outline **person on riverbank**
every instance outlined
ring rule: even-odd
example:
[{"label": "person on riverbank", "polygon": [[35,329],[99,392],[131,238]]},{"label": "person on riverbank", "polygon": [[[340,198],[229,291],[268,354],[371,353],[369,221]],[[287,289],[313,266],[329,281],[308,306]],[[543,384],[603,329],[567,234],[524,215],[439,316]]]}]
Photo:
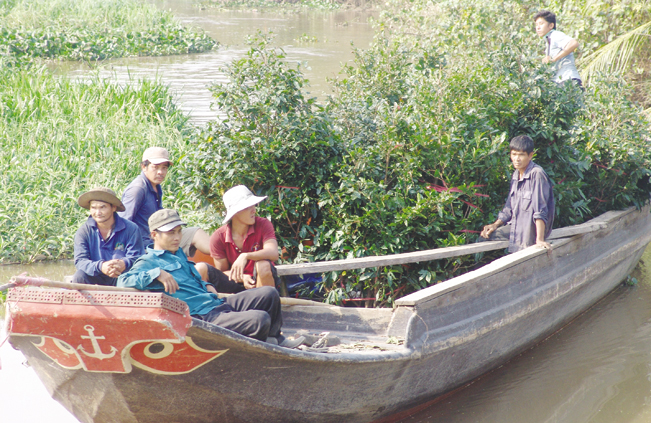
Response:
[{"label": "person on riverbank", "polygon": [[256,216],[256,205],[268,198],[255,196],[245,185],[238,185],[228,190],[223,196],[223,200],[227,213],[222,226],[215,231],[210,238],[210,254],[213,258],[215,267],[223,272],[232,280],[243,285],[247,289],[264,286],[279,287],[280,281],[273,262],[279,259],[278,246],[273,225],[269,220]]},{"label": "person on riverbank", "polygon": [[[125,211],[120,213],[120,216],[135,223],[139,228],[145,248],[152,242],[148,226],[148,220],[153,213],[164,208],[162,204],[163,193],[162,184],[166,177],[169,169],[172,164],[167,149],[160,147],[149,147],[143,154],[140,166],[142,173],[127,186],[122,196]],[[198,227],[183,228],[183,238],[181,246],[187,256],[193,256],[197,249],[205,254],[210,254],[209,237],[207,233]]]},{"label": "person on riverbank", "polygon": [[289,348],[295,348],[304,341],[304,336],[293,340],[285,338],[281,335],[282,318],[279,293],[274,288],[264,287],[248,290],[229,296],[224,299],[219,298],[214,287],[202,280],[193,263],[189,261],[180,246],[183,236],[181,227],[185,224],[175,210],[163,209],[153,213],[148,222],[153,245],[148,247],[145,255],[136,261],[130,271],[121,275],[118,280],[118,287],[130,287],[142,290],[163,291],[187,303],[190,313],[194,317],[250,337]]},{"label": "person on riverbank", "polygon": [[556,29],[556,17],[554,13],[546,10],[542,10],[535,14],[533,18],[537,35],[545,40],[545,55],[542,60],[544,64],[553,64],[555,71],[555,82],[560,83],[564,81],[571,80],[581,87],[582,83],[581,79],[575,64],[575,60],[573,52],[578,48],[579,44],[576,40]]},{"label": "person on riverbank", "polygon": [[534,145],[532,139],[527,136],[517,136],[510,141],[510,157],[515,169],[511,181],[511,187],[504,207],[493,224],[484,226],[480,236],[488,239],[493,232],[502,225],[511,222],[508,252],[515,252],[534,245],[547,249],[551,249],[551,245],[545,241],[551,232],[555,213],[555,202],[553,194],[551,181],[543,169],[532,161]]},{"label": "person on riverbank", "polygon": [[116,211],[124,211],[124,206],[113,191],[107,188],[101,187],[90,190],[78,197],[78,205],[90,211],[90,216],[84,224],[77,231],[74,240],[74,259],[76,270],[72,282],[76,283],[106,285],[115,286],[118,277],[132,266],[136,259],[144,253],[141,236],[138,228],[134,223],[120,217]]}]

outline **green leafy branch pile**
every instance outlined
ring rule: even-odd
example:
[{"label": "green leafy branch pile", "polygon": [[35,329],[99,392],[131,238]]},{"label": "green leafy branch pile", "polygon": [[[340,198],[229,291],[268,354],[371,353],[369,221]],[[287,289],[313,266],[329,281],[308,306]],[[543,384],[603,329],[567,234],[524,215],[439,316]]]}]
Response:
[{"label": "green leafy branch pile", "polygon": [[[573,84],[555,84],[551,70],[540,62],[542,48],[532,30],[529,12],[518,2],[483,2],[479,6],[462,1],[415,2],[405,9],[403,2],[382,15],[374,44],[366,51],[357,51],[354,65],[346,66],[334,84],[337,94],[322,107],[304,95],[305,80],[299,70],[286,65],[283,51],[269,48],[266,38],[255,39],[247,56],[228,67],[231,83],[212,87],[218,105],[228,118],[200,134],[179,171],[185,188],[198,198],[220,209],[222,193],[240,182],[269,197],[260,214],[272,216],[288,261],[326,260],[406,252],[473,242],[484,224],[494,221],[504,202],[512,170],[508,157],[508,140],[523,133],[533,137],[537,149],[534,160],[543,166],[554,181],[558,226],[580,223],[605,211],[644,203],[649,197],[649,125],[636,106],[627,100],[628,85],[614,74],[595,78],[585,92]],[[322,289],[330,303],[357,297],[374,298],[374,305],[389,305],[397,298],[478,265],[474,256],[450,260],[326,274]]]}]

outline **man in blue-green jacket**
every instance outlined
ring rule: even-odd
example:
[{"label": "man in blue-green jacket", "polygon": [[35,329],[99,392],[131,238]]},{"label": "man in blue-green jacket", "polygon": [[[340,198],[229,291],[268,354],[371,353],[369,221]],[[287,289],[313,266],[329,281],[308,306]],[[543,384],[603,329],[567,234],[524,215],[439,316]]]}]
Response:
[{"label": "man in blue-green jacket", "polygon": [[170,295],[187,303],[192,317],[207,321],[249,337],[294,349],[304,341],[303,337],[293,340],[285,338],[280,333],[282,322],[280,300],[277,290],[273,287],[263,287],[249,290],[232,295],[224,299],[219,298],[213,285],[203,281],[194,264],[188,260],[180,246],[182,237],[182,228],[185,224],[174,210],[163,209],[153,213],[148,222],[153,245],[148,247],[145,255],[138,259],[129,272],[121,275],[116,286],[137,288],[141,290],[164,291]]}]

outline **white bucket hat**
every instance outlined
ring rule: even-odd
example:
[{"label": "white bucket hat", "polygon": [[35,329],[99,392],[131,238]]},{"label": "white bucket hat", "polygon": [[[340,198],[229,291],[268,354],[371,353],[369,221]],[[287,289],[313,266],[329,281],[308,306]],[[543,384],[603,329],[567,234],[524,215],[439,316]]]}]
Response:
[{"label": "white bucket hat", "polygon": [[235,214],[249,207],[257,204],[267,199],[267,196],[260,197],[256,196],[244,185],[239,185],[230,189],[224,193],[223,198],[224,205],[226,208],[227,214],[222,224],[227,224]]}]

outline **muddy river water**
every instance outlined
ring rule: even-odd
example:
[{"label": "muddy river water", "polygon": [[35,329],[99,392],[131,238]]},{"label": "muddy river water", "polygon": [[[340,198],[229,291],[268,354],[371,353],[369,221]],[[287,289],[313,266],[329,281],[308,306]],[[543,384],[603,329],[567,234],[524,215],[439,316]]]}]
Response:
[{"label": "muddy river water", "polygon": [[[651,421],[651,248],[648,248],[633,276],[639,281],[636,285],[621,285],[594,307],[545,341],[470,384],[439,400],[407,414],[396,416],[396,422],[501,423],[599,422],[640,423]],[[157,77],[170,86],[181,106],[198,125],[219,116],[210,106],[211,98],[208,85],[225,81],[220,68],[246,52],[245,37],[259,30],[276,33],[274,44],[284,47],[289,61],[303,63],[305,74],[311,82],[312,95],[322,98],[330,92],[326,78],[337,76],[341,63],[352,60],[351,41],[359,48],[367,47],[374,33],[367,21],[370,14],[359,12],[341,12],[286,14],[250,11],[244,12],[226,12],[195,8],[191,2],[168,1],[155,3],[171,10],[185,22],[201,26],[223,45],[218,50],[201,55],[113,60],[101,66],[100,75],[123,82],[132,77]],[[23,363],[25,358],[6,343],[0,347],[0,421],[16,423],[48,422],[53,423],[78,422],[75,418],[50,397],[32,370]],[[0,266],[0,285],[13,275],[25,272],[58,280],[72,272],[73,264],[68,261],[25,266]],[[59,64],[53,67],[61,74],[84,79],[89,73],[88,66],[81,64]]]}]

